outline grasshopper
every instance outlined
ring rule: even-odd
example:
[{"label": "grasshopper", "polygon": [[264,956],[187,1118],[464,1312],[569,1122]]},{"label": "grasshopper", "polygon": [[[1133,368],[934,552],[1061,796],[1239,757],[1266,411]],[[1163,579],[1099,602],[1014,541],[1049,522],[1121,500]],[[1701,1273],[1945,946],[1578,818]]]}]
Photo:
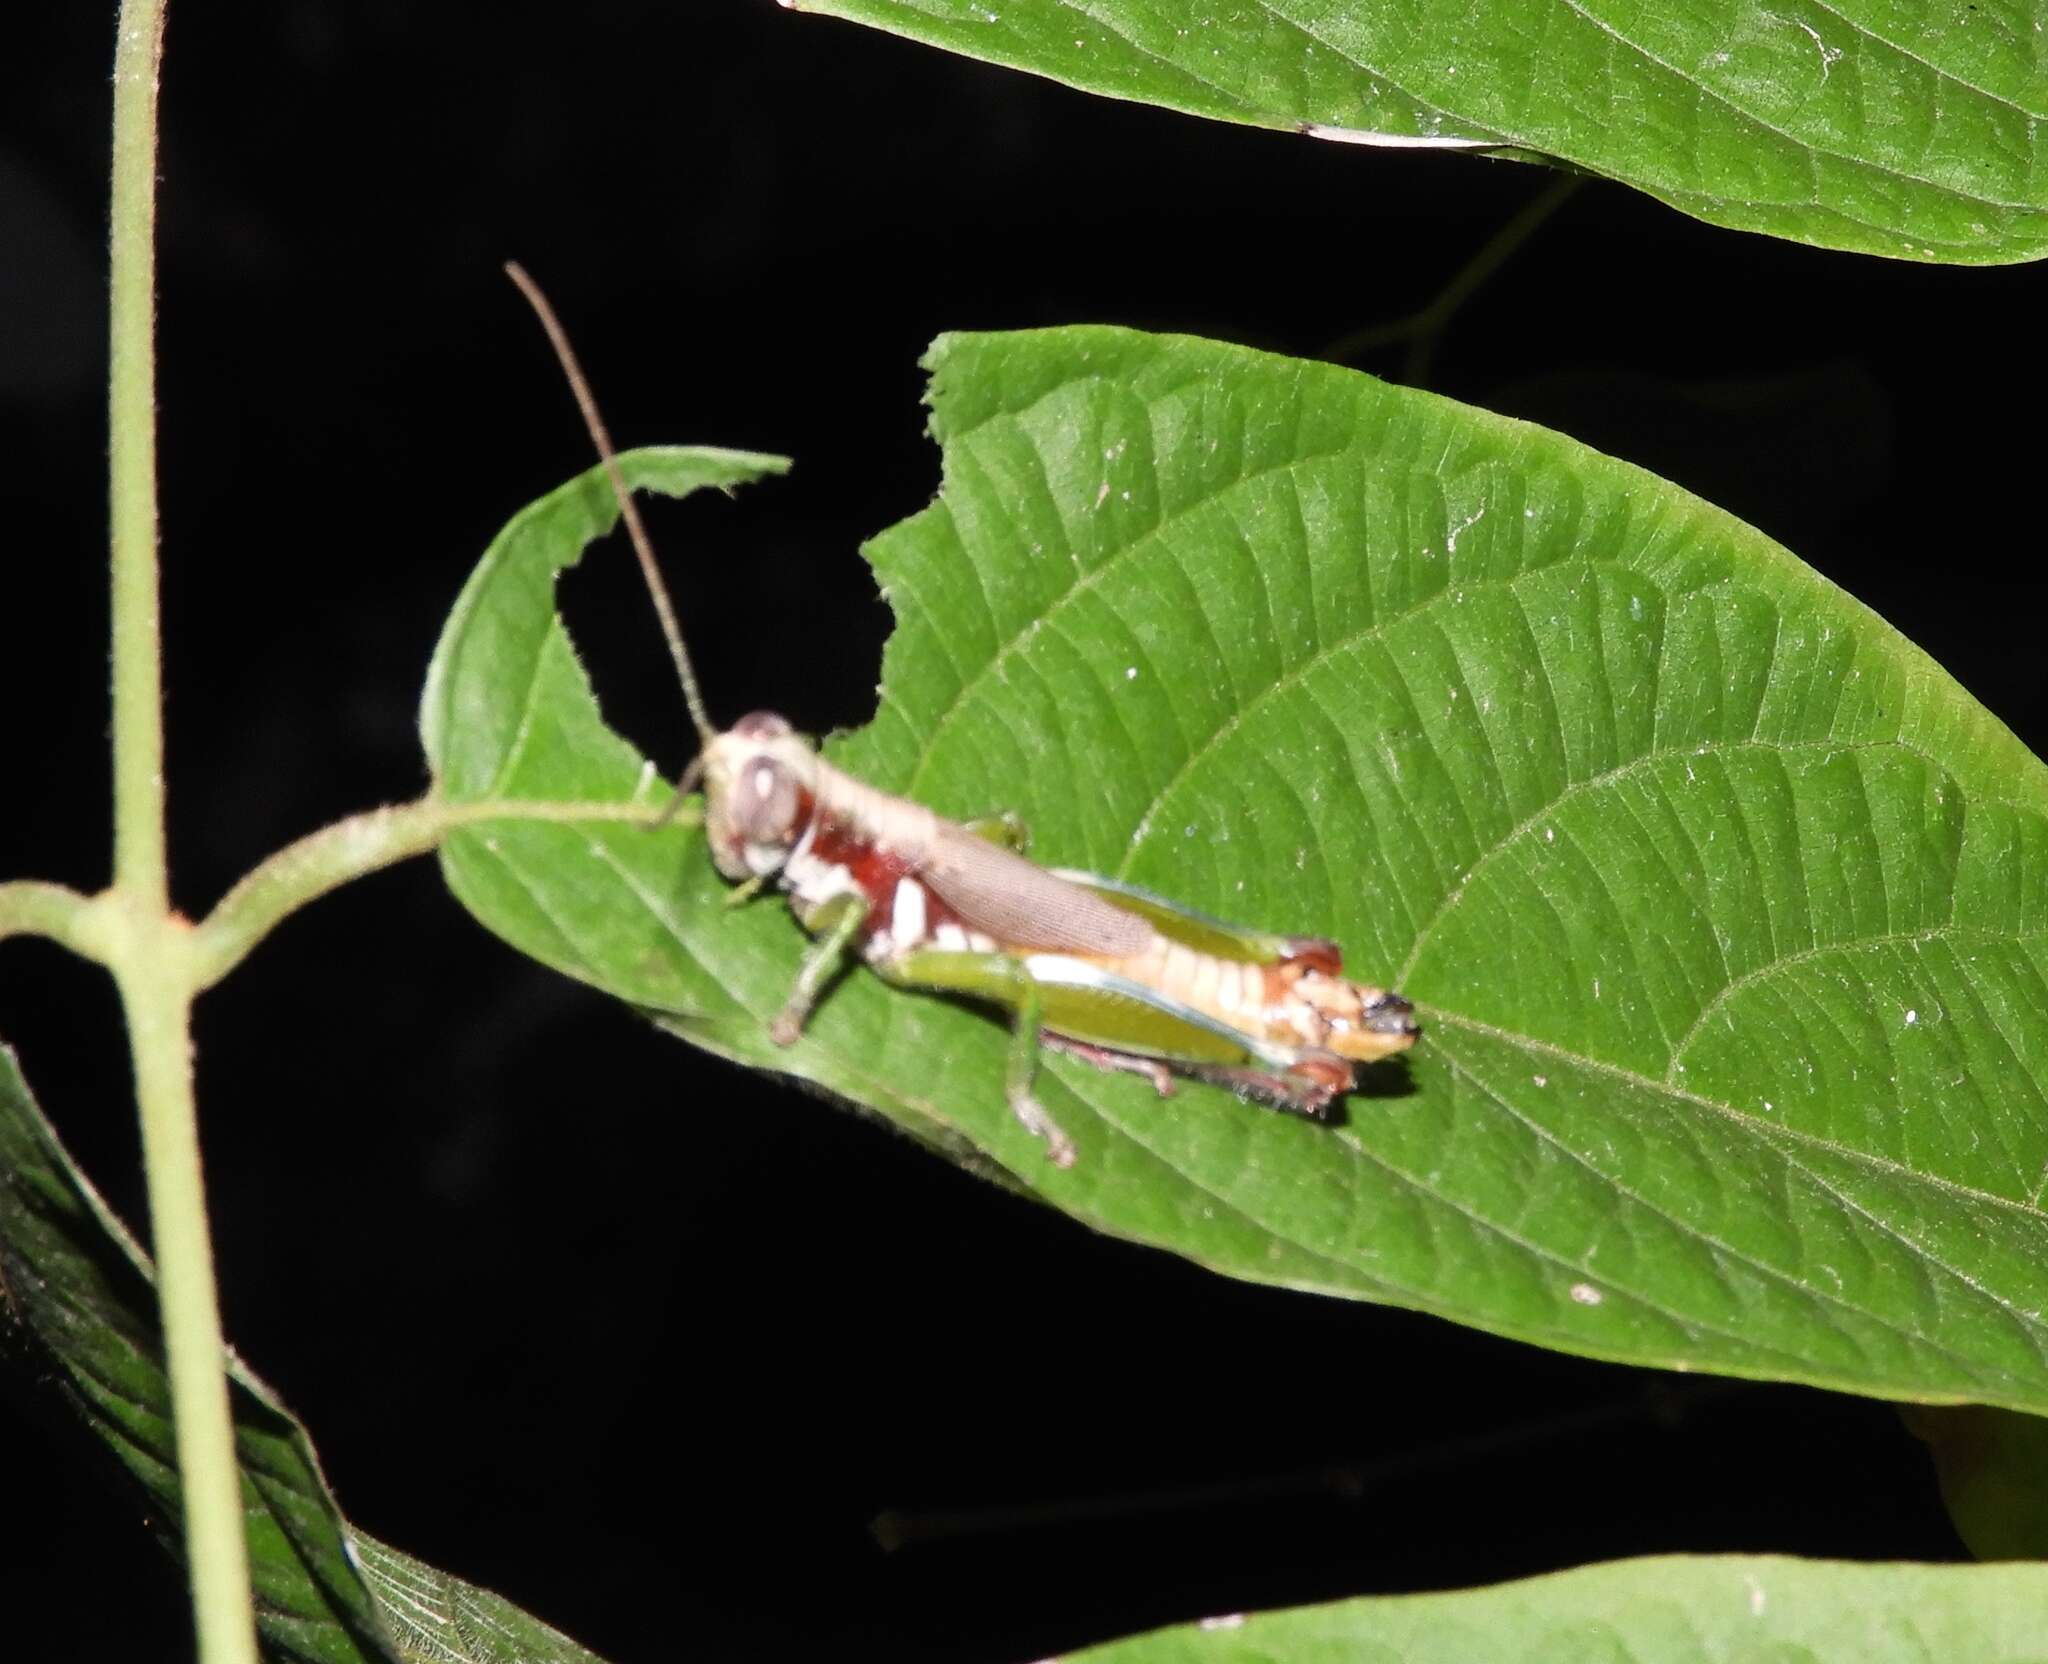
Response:
[{"label": "grasshopper", "polygon": [[1409,1002],[1393,992],[1346,979],[1335,942],[1239,928],[1100,874],[1041,867],[1025,857],[1026,829],[1007,814],[961,824],[837,771],[778,714],[756,711],[721,733],[709,721],[666,587],[588,382],[551,307],[521,268],[507,270],[540,317],[608,473],[701,744],[678,786],[677,803],[702,780],[706,837],[715,866],[745,900],[774,883],[814,941],[769,1032],[778,1045],[794,1044],[822,993],[853,952],[891,985],[1000,1005],[1011,1015],[1005,1091],[1010,1110],[1060,1168],[1073,1165],[1076,1148],[1039,1102],[1034,1089],[1041,1051],[1059,1051],[1105,1069],[1141,1074],[1165,1097],[1179,1074],[1220,1084],[1242,1096],[1321,1121],[1356,1083],[1355,1067],[1406,1051],[1420,1033]]}]

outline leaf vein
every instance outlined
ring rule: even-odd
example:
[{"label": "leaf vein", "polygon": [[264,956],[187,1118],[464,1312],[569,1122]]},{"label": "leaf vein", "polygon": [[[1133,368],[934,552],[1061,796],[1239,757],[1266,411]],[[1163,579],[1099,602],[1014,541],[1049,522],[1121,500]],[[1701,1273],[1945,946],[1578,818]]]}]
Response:
[{"label": "leaf vein", "polygon": [[1867,741],[1814,740],[1810,741],[1768,741],[1751,738],[1742,740],[1690,742],[1664,751],[1647,751],[1592,776],[1566,784],[1481,853],[1450,890],[1421,929],[1395,981],[1403,985],[1413,971],[1430,938],[1484,869],[1565,803],[1624,778],[1640,770],[1682,756],[1734,754],[1757,750],[1774,753],[1809,751],[1836,753],[1891,747],[1926,756],[1914,744],[1899,738]]},{"label": "leaf vein", "polygon": [[[1499,1108],[1530,1131],[1538,1139],[1616,1195],[1644,1209],[1646,1213],[1705,1246],[1717,1260],[1748,1267],[1762,1277],[1815,1304],[1835,1306],[1862,1320],[1893,1328],[1883,1315],[1860,1307],[1846,1297],[1800,1280],[1797,1275],[1757,1258],[1690,1221],[1679,1218],[1565,1144],[1551,1130],[1518,1108],[1504,1091],[1483,1079],[1452,1051],[1439,1048],[1446,1062]],[[1851,1346],[1864,1368],[1876,1369],[1871,1353],[1861,1340],[1838,1329],[1832,1331]],[[1937,1345],[1929,1348],[1969,1373],[1976,1373],[1959,1355]],[[1741,1295],[1718,1267],[1716,1281],[1729,1298],[1739,1300]],[[1703,1325],[1725,1336],[1737,1337],[1739,1332],[1719,1325]],[[1811,1365],[1811,1356],[1799,1355],[1799,1362]],[[1739,1336],[1749,1345],[1756,1344],[1748,1336]]]},{"label": "leaf vein", "polygon": [[1827,941],[1768,960],[1733,978],[1709,1000],[1673,1050],[1665,1084],[1670,1084],[1688,1049],[1708,1021],[1731,1000],[1757,982],[1798,965],[1837,953],[1846,954],[1888,945],[1913,946],[1937,940],[1979,937],[1993,943],[2022,941],[2048,935],[2048,930],[2004,934],[1979,927],[1956,925],[1952,923],[1906,932],[1885,932]]}]

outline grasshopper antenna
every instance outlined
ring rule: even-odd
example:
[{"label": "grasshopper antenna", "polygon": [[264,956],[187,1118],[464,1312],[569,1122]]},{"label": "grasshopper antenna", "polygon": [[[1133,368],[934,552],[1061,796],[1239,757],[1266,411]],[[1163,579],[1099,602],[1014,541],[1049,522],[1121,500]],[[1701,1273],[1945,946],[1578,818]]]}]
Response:
[{"label": "grasshopper antenna", "polygon": [[611,439],[591,388],[563,328],[543,292],[519,263],[509,260],[504,269],[537,314],[573,392],[589,434],[605,468],[661,626],[691,718],[700,739],[700,751],[687,770],[679,793],[687,789],[703,765],[703,752],[717,736],[707,716],[667,586],[662,577],[636,503],[623,478]]}]

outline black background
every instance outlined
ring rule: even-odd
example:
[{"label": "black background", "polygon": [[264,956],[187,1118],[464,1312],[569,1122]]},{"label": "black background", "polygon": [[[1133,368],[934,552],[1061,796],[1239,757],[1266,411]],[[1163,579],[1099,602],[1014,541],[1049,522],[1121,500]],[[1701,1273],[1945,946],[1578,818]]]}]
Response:
[{"label": "black background", "polygon": [[[486,938],[417,861],[298,915],[200,1009],[199,1081],[230,1335],[310,1423],[344,1507],[369,1531],[506,1593],[607,1655],[1011,1660],[1207,1611],[1491,1580],[1641,1552],[1734,1550],[1956,1557],[1925,1459],[1885,1406],[1788,1389],[1680,1382],[1548,1355],[1410,1315],[1229,1284],[1006,1197],[852,1115],[699,1057]],[[1105,102],[756,0],[477,9],[287,0],[258,8],[174,7],[164,103],[161,404],[171,826],[176,899],[194,913],[280,842],[424,785],[412,715],[428,649],[472,561],[507,514],[586,463],[583,438],[543,346],[497,264],[524,259],[569,319],[622,440],[715,442],[794,455],[790,480],[656,515],[716,712],[774,704],[814,731],[865,718],[887,619],[854,549],[936,489],[916,359],[939,330],[1104,321],[1211,334],[1304,355],[1423,303],[1551,176],[1509,163],[1330,146]],[[1698,225],[1615,186],[1589,183],[1473,302],[1446,336],[1430,384],[1639,460],[1752,520],[1903,627],[2038,748],[2048,724],[2038,573],[2038,272],[1925,268],[1806,250]],[[102,237],[112,18],[71,5],[17,23],[0,76],[0,707],[8,717],[0,870],[96,886],[106,875]],[[181,1656],[182,1584],[84,1434],[15,1349],[0,1354],[0,1603],[19,1657]],[[117,1012],[102,977],[40,943],[0,949],[0,1023],[52,1118],[127,1218],[144,1221]],[[673,769],[690,749],[656,638],[623,560],[572,579],[567,604],[609,710]],[[883,1554],[867,1527],[885,1511],[973,1510],[980,1525]]]}]

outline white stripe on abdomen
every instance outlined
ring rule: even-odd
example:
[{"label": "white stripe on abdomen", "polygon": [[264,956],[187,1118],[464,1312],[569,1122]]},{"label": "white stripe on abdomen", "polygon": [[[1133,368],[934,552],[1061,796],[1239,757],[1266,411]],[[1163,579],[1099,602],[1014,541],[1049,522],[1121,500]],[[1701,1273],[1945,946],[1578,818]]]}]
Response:
[{"label": "white stripe on abdomen", "polygon": [[923,885],[914,877],[904,876],[897,882],[892,902],[889,929],[889,936],[896,952],[906,952],[924,944],[927,931],[927,899]]}]

